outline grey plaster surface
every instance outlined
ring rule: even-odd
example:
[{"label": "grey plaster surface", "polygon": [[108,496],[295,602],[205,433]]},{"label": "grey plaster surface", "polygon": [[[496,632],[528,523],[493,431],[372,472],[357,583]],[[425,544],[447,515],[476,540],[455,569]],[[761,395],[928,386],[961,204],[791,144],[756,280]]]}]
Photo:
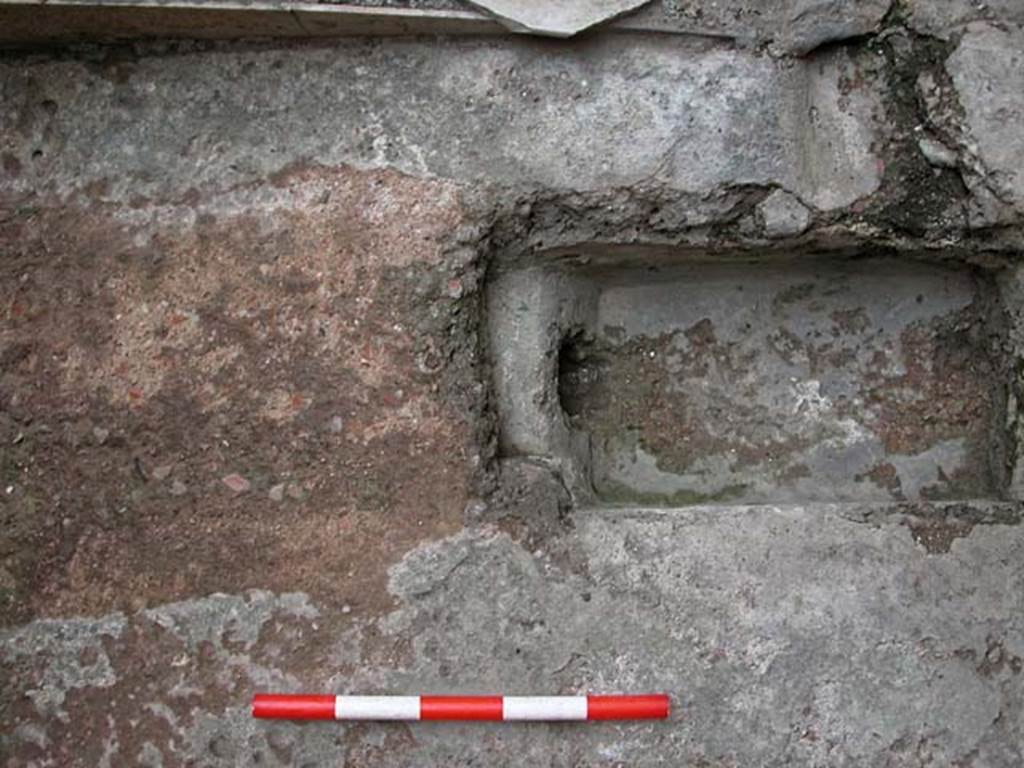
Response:
[{"label": "grey plaster surface", "polygon": [[[938,556],[927,553],[899,521],[858,522],[828,506],[693,510],[664,515],[649,511],[623,515],[578,511],[573,532],[550,544],[576,551],[576,570],[568,570],[547,550],[528,551],[494,528],[476,528],[421,547],[392,568],[390,586],[398,605],[378,620],[352,619],[331,646],[302,670],[306,679],[323,674],[328,691],[418,690],[536,692],[665,690],[674,697],[674,715],[665,723],[567,725],[293,725],[249,720],[242,700],[221,711],[181,716],[174,697],[215,690],[226,681],[237,681],[239,694],[250,686],[295,686],[299,682],[282,671],[318,633],[318,610],[300,596],[213,596],[92,621],[104,629],[103,674],[75,665],[25,681],[39,696],[40,713],[4,741],[47,740],[44,701],[56,701],[69,689],[112,687],[137,661],[106,668],[106,656],[122,652],[119,627],[144,628],[214,649],[203,664],[191,656],[153,658],[168,689],[137,689],[138,720],[172,720],[170,739],[125,753],[132,726],[117,722],[108,735],[108,764],[195,760],[210,766],[356,763],[477,765],[750,765],[913,766],[970,761],[995,768],[1021,764],[1024,540],[1018,527],[980,525]],[[87,621],[38,622],[2,635],[2,655],[30,652],[42,664],[77,658]],[[285,619],[293,622],[289,643],[270,628]],[[408,652],[382,660],[379,648],[404,644]],[[104,723],[102,704],[89,722]]]},{"label": "grey plaster surface", "polygon": [[291,162],[394,168],[411,174],[455,178],[471,184],[589,190],[647,183],[704,196],[724,185],[778,184],[824,210],[846,205],[878,189],[880,171],[874,153],[877,92],[868,79],[840,94],[839,82],[852,79],[851,62],[842,50],[821,57],[813,63],[781,63],[766,55],[717,49],[672,38],[615,35],[579,42],[551,57],[550,44],[511,39],[485,43],[477,40],[356,42],[279,53],[257,50],[195,52],[142,58],[126,66],[124,79],[109,79],[84,61],[1,62],[2,119],[19,130],[0,135],[0,147],[29,171],[7,185],[12,193],[48,189],[64,196],[99,179],[109,182],[105,200],[123,200],[133,195],[162,199],[181,197],[191,187],[225,190],[257,180]]}]

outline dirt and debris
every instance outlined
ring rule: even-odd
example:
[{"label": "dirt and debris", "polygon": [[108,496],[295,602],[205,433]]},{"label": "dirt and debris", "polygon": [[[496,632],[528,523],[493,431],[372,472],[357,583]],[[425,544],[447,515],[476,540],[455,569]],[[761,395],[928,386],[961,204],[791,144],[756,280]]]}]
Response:
[{"label": "dirt and debris", "polygon": [[949,552],[953,542],[957,539],[969,535],[973,528],[973,524],[967,521],[953,520],[908,520],[907,525],[915,541],[931,554],[943,554]]},{"label": "dirt and debris", "polygon": [[[0,439],[4,492],[0,554],[5,571],[0,620],[7,624],[37,615],[84,614],[157,603],[201,591],[235,591],[242,588],[302,589],[334,600],[371,599],[387,558],[364,558],[370,540],[397,554],[423,538],[454,530],[472,481],[473,406],[458,400],[460,387],[441,387],[445,376],[463,377],[461,388],[472,392],[478,363],[471,348],[454,345],[445,318],[456,300],[435,289],[448,235],[461,216],[450,188],[384,173],[308,168],[277,175],[270,185],[293,209],[262,221],[249,212],[221,214],[214,200],[168,210],[197,217],[195,229],[128,226],[102,205],[74,214],[38,210],[5,215],[0,236],[5,249],[0,286],[6,326],[0,333]],[[448,358],[444,375],[419,361],[429,349]],[[328,191],[331,202],[306,210],[306,199],[319,200]]]}]

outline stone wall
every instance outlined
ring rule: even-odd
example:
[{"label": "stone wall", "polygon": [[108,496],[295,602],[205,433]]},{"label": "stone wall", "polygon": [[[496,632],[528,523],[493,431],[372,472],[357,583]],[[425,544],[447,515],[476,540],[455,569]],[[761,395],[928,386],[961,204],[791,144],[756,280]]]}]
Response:
[{"label": "stone wall", "polygon": [[[1018,268],[1024,230],[1024,19],[1015,3],[784,3],[664,3],[567,41],[508,36],[91,45],[4,53],[0,61],[0,655],[0,750],[8,766],[365,765],[1019,766],[1024,759],[1024,573],[1018,409],[1024,312]],[[482,692],[669,691],[676,710],[668,723],[585,726],[305,725],[251,721],[247,700],[258,689],[352,692]],[[740,331],[706,336],[731,316],[727,303],[701,317],[655,311],[687,297],[670,286],[695,271],[756,284],[795,265],[814,273],[823,293],[847,280],[857,286],[848,308],[793,293],[799,312],[841,325],[850,354],[824,366],[751,363]],[[613,503],[595,485],[592,436],[632,420],[667,472],[696,472],[678,440],[722,428],[693,450],[720,456],[752,442],[749,419],[779,419],[785,446],[769,435],[741,481],[771,479],[766,493],[645,495],[644,481]],[[890,372],[881,398],[789,428],[782,376],[820,382],[866,382],[876,364]],[[627,295],[619,276],[639,271],[663,298],[627,298],[615,317],[637,317],[624,339],[571,313],[579,275]],[[648,394],[713,379],[706,365],[746,359],[763,410],[743,411],[743,381],[718,372],[725,401],[702,399],[694,411]],[[856,471],[827,470],[818,448],[849,417],[879,428],[878,454]],[[672,335],[697,346],[685,374],[632,359],[618,344]],[[906,304],[919,297],[927,327],[916,337]],[[602,354],[562,357],[564,337]],[[763,333],[790,328],[775,316]]]}]

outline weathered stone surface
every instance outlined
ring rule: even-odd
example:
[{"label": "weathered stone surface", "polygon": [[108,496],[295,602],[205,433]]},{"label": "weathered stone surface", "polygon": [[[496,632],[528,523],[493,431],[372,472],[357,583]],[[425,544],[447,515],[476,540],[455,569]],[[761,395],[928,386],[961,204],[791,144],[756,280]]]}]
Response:
[{"label": "weathered stone surface", "polygon": [[923,154],[931,165],[944,168],[957,168],[957,153],[944,144],[931,138],[926,137],[918,140],[918,146]]},{"label": "weathered stone surface", "polygon": [[[836,515],[838,509],[764,508],[633,516],[578,513],[571,539],[582,560],[578,572],[487,527],[419,547],[390,571],[397,609],[377,620],[325,615],[301,595],[216,596],[163,606],[129,616],[32,624],[4,635],[1,654],[11,681],[36,698],[14,700],[4,715],[4,748],[27,761],[47,752],[70,766],[121,765],[145,752],[169,765],[301,764],[301,760],[395,766],[425,763],[515,765],[562,763],[819,765],[953,765],[962,762],[1009,768],[1022,760],[1024,536],[1017,527],[979,526],[952,540],[946,553],[932,554],[898,521],[865,524]],[[676,702],[669,722],[588,727],[293,724],[251,721],[245,712],[251,691],[269,686],[344,691],[398,690],[505,691],[668,690]],[[49,716],[42,701],[61,701],[69,721]],[[101,642],[95,660],[78,660],[84,644]],[[45,671],[48,661],[67,672]]]},{"label": "weathered stone surface", "polygon": [[875,31],[892,4],[891,0],[792,0],[787,5],[787,11],[782,28],[775,37],[776,45],[784,50],[802,54],[826,43],[866,34]]},{"label": "weathered stone surface", "polygon": [[810,211],[792,195],[781,190],[775,190],[758,207],[758,212],[762,220],[766,237],[777,238],[795,236],[806,230],[810,223]]},{"label": "weathered stone surface", "polygon": [[[502,419],[499,434],[499,448],[506,455],[529,455],[559,460],[587,450],[585,441],[572,434],[564,418],[558,391],[560,350],[568,329],[586,327],[592,320],[596,289],[568,275],[542,270],[509,271],[488,286],[489,338],[493,354],[495,392]],[[560,461],[560,470],[572,475],[574,461]]]},{"label": "weathered stone surface", "polygon": [[0,64],[5,122],[18,128],[0,137],[0,150],[10,166],[4,188],[15,195],[49,191],[62,196],[91,189],[94,197],[106,201],[181,199],[191,188],[223,191],[258,182],[294,158],[324,165],[390,166],[415,175],[439,176],[467,183],[590,190],[647,183],[704,196],[724,186],[774,184],[793,191],[810,204],[827,209],[848,205],[878,188],[878,164],[874,156],[876,83],[842,50],[808,63],[781,63],[765,55],[680,43],[678,39],[599,37],[574,43],[557,57],[544,56],[543,44],[524,40],[423,42],[348,42],[326,49],[304,48],[286,52],[210,51],[94,65],[84,60]]},{"label": "weathered stone surface", "polygon": [[763,0],[757,3],[746,0],[719,0],[708,2],[682,2],[678,0],[662,0],[648,5],[619,22],[620,26],[729,38],[744,46],[766,46],[777,54],[802,56],[825,44],[869,34],[877,30],[892,4],[892,0]]},{"label": "weathered stone surface", "polygon": [[984,177],[986,184],[999,199],[1024,212],[1024,169],[1020,160],[1024,155],[1024,29],[1014,27],[1001,29],[984,23],[970,24],[948,62],[947,66],[965,113],[969,141],[968,149],[980,159],[987,171]]},{"label": "weathered stone surface", "polygon": [[970,0],[903,0],[903,4],[907,9],[907,19],[910,26],[915,30],[923,34],[932,35],[942,39],[948,39],[960,33],[967,24],[980,21],[989,21],[998,24],[1003,22],[1024,23],[1024,6],[1016,0],[991,0],[981,3]]}]

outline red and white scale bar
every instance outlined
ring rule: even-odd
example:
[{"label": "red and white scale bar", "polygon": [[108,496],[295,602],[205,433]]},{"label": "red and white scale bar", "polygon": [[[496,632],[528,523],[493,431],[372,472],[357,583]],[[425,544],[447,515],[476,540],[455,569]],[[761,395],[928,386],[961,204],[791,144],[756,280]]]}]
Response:
[{"label": "red and white scale bar", "polygon": [[392,696],[257,694],[253,698],[252,713],[255,718],[310,720],[455,721],[574,721],[599,720],[663,719],[669,716],[670,703],[668,695],[505,696]]}]

